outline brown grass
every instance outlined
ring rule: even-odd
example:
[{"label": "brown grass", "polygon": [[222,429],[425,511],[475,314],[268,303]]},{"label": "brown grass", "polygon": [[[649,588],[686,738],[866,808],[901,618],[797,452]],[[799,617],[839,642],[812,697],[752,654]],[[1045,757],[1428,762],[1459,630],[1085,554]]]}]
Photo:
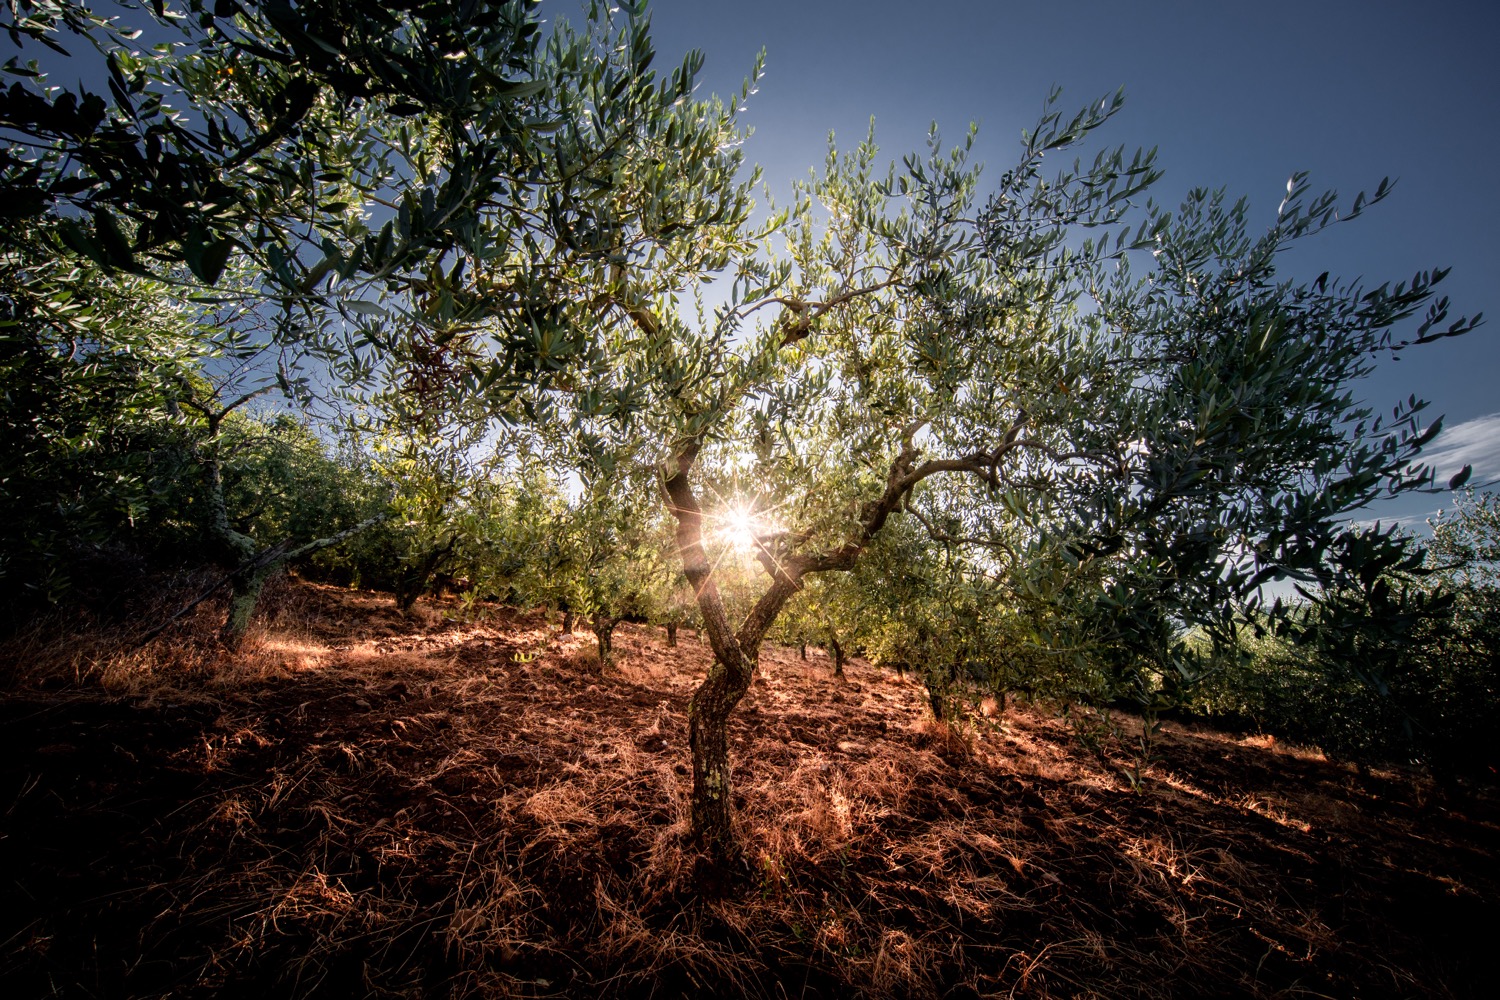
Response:
[{"label": "brown grass", "polygon": [[687,843],[686,703],[710,653],[690,637],[671,650],[654,629],[620,625],[614,662],[600,670],[591,635],[562,636],[537,616],[502,609],[462,624],[434,604],[403,618],[381,597],[288,583],[237,656],[215,649],[213,609],[140,651],[117,652],[122,630],[35,631],[5,646],[11,688],[0,704],[0,864],[0,984],[10,996],[352,996],[417,997],[656,996],[1067,996],[1476,996],[1485,977],[1484,929],[1498,924],[1500,825],[1491,795],[1446,802],[1419,776],[1389,772],[1360,776],[1297,748],[1210,732],[1177,730],[1162,737],[1167,759],[1144,792],[1133,792],[1052,717],[996,707],[970,724],[934,723],[913,683],[854,660],[837,683],[822,660],[771,647],[732,728],[741,863],[709,883]]}]

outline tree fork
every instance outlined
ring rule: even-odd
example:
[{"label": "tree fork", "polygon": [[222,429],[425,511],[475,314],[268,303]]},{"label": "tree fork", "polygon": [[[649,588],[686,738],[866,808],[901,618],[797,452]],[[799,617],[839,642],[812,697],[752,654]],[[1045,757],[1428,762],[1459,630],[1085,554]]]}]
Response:
[{"label": "tree fork", "polygon": [[782,574],[748,615],[738,634],[732,631],[702,541],[702,512],[687,477],[698,449],[691,445],[679,455],[675,469],[667,470],[662,486],[670,509],[676,521],[675,536],[686,576],[695,593],[715,660],[689,704],[689,738],[692,760],[691,828],[694,840],[715,863],[731,858],[735,850],[732,826],[732,772],[728,751],[728,719],[752,684],[756,665],[755,655],[771,622],[796,587],[796,582]]},{"label": "tree fork", "polygon": [[[662,491],[676,523],[674,534],[686,577],[694,590],[715,660],[689,705],[690,743],[693,760],[693,789],[691,799],[691,826],[694,839],[714,861],[723,861],[734,854],[731,805],[732,775],[728,754],[727,721],[753,681],[759,647],[787,599],[799,589],[806,573],[851,569],[864,548],[919,481],[949,469],[950,463],[928,462],[915,467],[918,452],[910,439],[926,420],[915,422],[906,429],[903,450],[893,463],[885,492],[863,511],[860,540],[820,556],[791,556],[778,561],[764,546],[757,556],[773,582],[748,614],[737,633],[732,631],[703,545],[702,512],[688,477],[699,451],[699,442],[689,442],[678,451],[675,462],[662,469]],[[842,677],[842,649],[838,650],[836,676]]]},{"label": "tree fork", "polygon": [[389,515],[382,513],[334,534],[293,547],[290,540],[285,540],[264,550],[257,556],[231,574],[230,579],[233,587],[229,612],[221,633],[221,641],[233,651],[242,640],[266,582],[285,565],[342,542],[388,519]]}]

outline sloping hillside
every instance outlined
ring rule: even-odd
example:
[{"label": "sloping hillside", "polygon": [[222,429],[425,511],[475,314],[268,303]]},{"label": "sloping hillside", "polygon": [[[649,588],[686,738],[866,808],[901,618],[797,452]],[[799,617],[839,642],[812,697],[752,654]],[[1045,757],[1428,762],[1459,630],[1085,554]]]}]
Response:
[{"label": "sloping hillside", "polygon": [[402,619],[384,598],[298,584],[282,588],[269,622],[238,657],[195,655],[192,636],[163,639],[90,674],[84,643],[66,657],[38,641],[8,646],[13,685],[0,702],[0,992],[12,997],[997,996],[1480,996],[1489,982],[1489,942],[1500,921],[1500,812],[1491,793],[1441,797],[1414,775],[1358,773],[1312,754],[1212,733],[1171,733],[1149,789],[1132,793],[1051,717],[1015,709],[957,731],[928,722],[919,686],[857,660],[840,683],[821,654],[771,648],[733,727],[744,865],[710,878],[685,848],[686,703],[709,655],[690,632],[671,650],[658,630],[621,625],[617,664],[599,672],[589,635],[562,636],[539,616],[497,610],[478,624],[457,624],[430,607]]}]

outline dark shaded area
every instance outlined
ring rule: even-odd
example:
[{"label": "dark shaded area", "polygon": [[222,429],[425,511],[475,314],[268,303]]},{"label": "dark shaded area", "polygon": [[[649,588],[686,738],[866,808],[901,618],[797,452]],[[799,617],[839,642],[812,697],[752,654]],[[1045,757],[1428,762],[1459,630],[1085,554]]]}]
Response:
[{"label": "dark shaded area", "polygon": [[1146,793],[1124,791],[1054,720],[1020,711],[965,733],[924,721],[921,688],[852,660],[843,684],[793,650],[770,649],[731,734],[744,861],[707,889],[684,847],[686,698],[709,653],[691,638],[670,650],[657,630],[621,624],[614,666],[601,675],[586,657],[593,639],[555,634],[539,618],[504,612],[479,625],[402,617],[362,596],[301,586],[295,630],[258,635],[237,665],[300,655],[296,666],[164,680],[120,695],[89,688],[9,691],[0,704],[0,915],[0,990],[13,997],[514,996],[1278,996],[1300,991],[1346,997],[1485,995],[1488,935],[1500,922],[1500,811],[1490,790],[1445,797],[1418,775],[1381,771],[1364,775],[1306,754],[1181,729],[1164,737],[1167,761]]}]

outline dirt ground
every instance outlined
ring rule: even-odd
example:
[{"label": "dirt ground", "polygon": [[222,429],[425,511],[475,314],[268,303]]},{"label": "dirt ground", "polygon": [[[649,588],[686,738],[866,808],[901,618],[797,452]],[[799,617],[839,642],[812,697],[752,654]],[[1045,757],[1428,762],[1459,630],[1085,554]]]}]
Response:
[{"label": "dirt ground", "polygon": [[1132,791],[1051,715],[1018,707],[955,729],[931,722],[918,685],[856,659],[837,682],[824,655],[770,647],[732,729],[743,862],[710,886],[686,846],[686,705],[709,654],[690,631],[673,650],[655,628],[620,626],[616,663],[600,671],[589,635],[564,636],[539,615],[493,609],[481,622],[457,622],[432,605],[405,619],[381,596],[289,583],[271,600],[270,617],[239,655],[205,654],[193,631],[114,658],[80,643],[65,657],[38,637],[6,645],[0,726],[0,995],[11,997],[1340,997],[1493,997],[1491,945],[1500,924],[1500,806],[1492,789],[1439,793],[1417,774],[1357,771],[1266,739],[1174,730],[1144,790]]}]

